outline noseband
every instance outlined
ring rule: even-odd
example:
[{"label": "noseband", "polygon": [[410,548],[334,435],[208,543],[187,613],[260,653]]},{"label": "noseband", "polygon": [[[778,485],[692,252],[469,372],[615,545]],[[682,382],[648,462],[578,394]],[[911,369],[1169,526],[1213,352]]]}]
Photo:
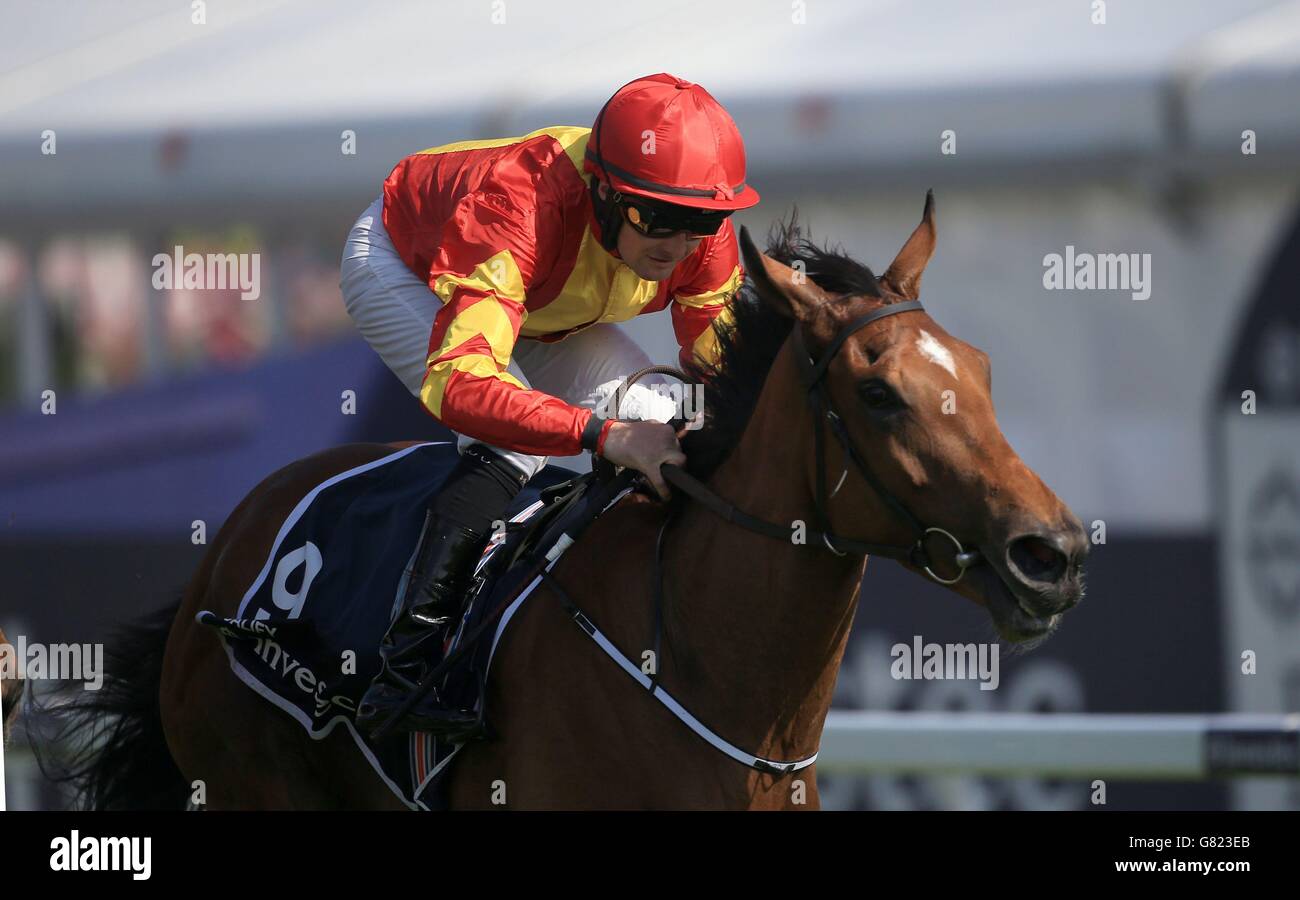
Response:
[{"label": "noseband", "polygon": [[[919,568],[935,581],[948,585],[959,583],[967,569],[981,560],[979,550],[966,550],[959,539],[944,529],[925,525],[880,483],[856,448],[841,418],[833,408],[825,379],[831,361],[848,337],[867,325],[887,316],[924,309],[920,301],[906,301],[882,306],[852,320],[839,331],[817,361],[809,354],[798,324],[794,329],[795,357],[812,412],[816,463],[816,483],[815,509],[820,530],[806,535],[836,554],[881,555],[905,561]],[[847,457],[869,486],[895,515],[907,523],[917,538],[911,545],[894,545],[860,542],[837,536],[830,532],[827,503],[841,488],[848,472],[847,463],[834,490],[827,492],[825,460],[825,428],[827,424]],[[790,539],[790,529],[746,514],[713,493],[708,487],[676,466],[664,465],[664,478],[725,519],[753,531],[786,540]],[[954,561],[959,571],[954,578],[945,578],[934,571],[926,543],[932,535],[944,536],[954,549]]]}]

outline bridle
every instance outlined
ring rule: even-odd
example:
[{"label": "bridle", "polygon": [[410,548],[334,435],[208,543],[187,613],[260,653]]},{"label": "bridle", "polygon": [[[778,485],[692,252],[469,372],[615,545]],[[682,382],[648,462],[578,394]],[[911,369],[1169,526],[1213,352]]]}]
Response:
[{"label": "bridle", "polygon": [[[880,307],[849,322],[837,334],[818,361],[811,358],[797,324],[793,336],[800,374],[813,414],[817,484],[815,509],[821,531],[805,533],[805,543],[815,546],[818,541],[838,556],[875,554],[904,560],[923,570],[933,580],[948,585],[956,584],[982,558],[978,550],[967,551],[956,537],[942,528],[924,525],[880,483],[857,450],[841,419],[833,408],[825,378],[830,363],[847,338],[866,325],[890,315],[924,309],[919,301],[905,301]],[[827,424],[854,466],[891,511],[908,523],[917,538],[910,546],[860,542],[836,536],[829,531],[826,502],[838,492],[849,472],[847,464],[834,490],[827,494],[824,431]],[[607,638],[546,570],[541,575],[560,598],[568,616],[614,661],[699,736],[725,755],[763,773],[791,774],[816,763],[818,752],[785,762],[759,757],[731,744],[690,713],[659,684],[659,671],[646,674]],[[791,527],[763,520],[737,509],[679,466],[664,464],[661,468],[662,477],[726,521],[778,540],[792,540]],[[653,614],[653,659],[662,659],[665,597],[664,542],[674,515],[669,513],[659,527],[651,567]],[[925,542],[932,533],[946,537],[954,548],[958,575],[948,580],[934,571]],[[685,381],[685,374],[668,366],[651,366],[632,375],[620,389],[619,394],[646,374],[665,373]],[[620,409],[622,397],[616,394],[614,410]],[[670,424],[680,428],[680,419]]]},{"label": "bridle", "polygon": [[[946,530],[935,526],[926,526],[881,484],[855,446],[841,418],[834,410],[825,378],[828,368],[839,349],[848,338],[863,327],[884,317],[924,309],[920,301],[913,300],[884,305],[854,319],[841,328],[819,359],[814,360],[808,351],[799,325],[794,328],[795,357],[812,412],[816,463],[815,510],[820,531],[808,531],[805,536],[809,544],[820,543],[837,555],[880,555],[905,561],[919,568],[935,581],[947,585],[959,583],[968,568],[977,564],[982,557],[978,550],[966,550],[959,539]],[[848,460],[892,512],[908,524],[917,539],[909,546],[862,542],[834,535],[829,529],[827,502],[841,489],[848,472],[847,463],[833,491],[827,492],[825,457],[825,426],[830,428]],[[768,522],[739,510],[679,467],[665,464],[662,468],[665,479],[726,520],[752,531],[783,540],[791,540],[791,526]],[[954,578],[945,578],[935,572],[927,547],[931,535],[945,536],[955,550],[954,561],[959,571]]]}]

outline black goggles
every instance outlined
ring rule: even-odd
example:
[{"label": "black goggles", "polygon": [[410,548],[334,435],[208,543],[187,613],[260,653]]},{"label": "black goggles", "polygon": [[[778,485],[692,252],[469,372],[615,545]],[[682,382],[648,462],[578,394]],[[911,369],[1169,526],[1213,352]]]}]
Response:
[{"label": "black goggles", "polygon": [[663,203],[655,203],[642,199],[632,199],[624,196],[619,202],[624,218],[632,228],[644,236],[652,238],[667,238],[684,231],[690,238],[701,238],[717,234],[724,221],[732,214],[732,210],[708,210]]}]

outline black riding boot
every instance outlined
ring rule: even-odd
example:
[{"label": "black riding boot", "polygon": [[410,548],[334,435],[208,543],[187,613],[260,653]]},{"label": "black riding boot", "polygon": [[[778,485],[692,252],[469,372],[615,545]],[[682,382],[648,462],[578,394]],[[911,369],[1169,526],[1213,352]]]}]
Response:
[{"label": "black riding boot", "polygon": [[[430,671],[429,659],[439,655],[438,648],[460,621],[467,589],[493,521],[503,517],[510,502],[527,481],[524,475],[488,448],[476,445],[469,446],[430,507],[422,541],[409,577],[401,608],[379,647],[383,667],[359,702],[356,720],[361,728],[371,731],[383,724]],[[450,736],[474,726],[476,719],[474,712],[448,708],[434,690],[428,693],[395,727],[401,731],[423,731]]]}]

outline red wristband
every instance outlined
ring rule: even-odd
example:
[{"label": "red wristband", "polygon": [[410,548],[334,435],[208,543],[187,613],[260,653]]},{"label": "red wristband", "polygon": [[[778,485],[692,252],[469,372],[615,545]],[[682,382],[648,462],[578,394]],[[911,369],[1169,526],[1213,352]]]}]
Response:
[{"label": "red wristband", "polygon": [[599,436],[596,443],[596,456],[603,456],[603,448],[607,437],[614,420],[606,420],[602,426]]}]

